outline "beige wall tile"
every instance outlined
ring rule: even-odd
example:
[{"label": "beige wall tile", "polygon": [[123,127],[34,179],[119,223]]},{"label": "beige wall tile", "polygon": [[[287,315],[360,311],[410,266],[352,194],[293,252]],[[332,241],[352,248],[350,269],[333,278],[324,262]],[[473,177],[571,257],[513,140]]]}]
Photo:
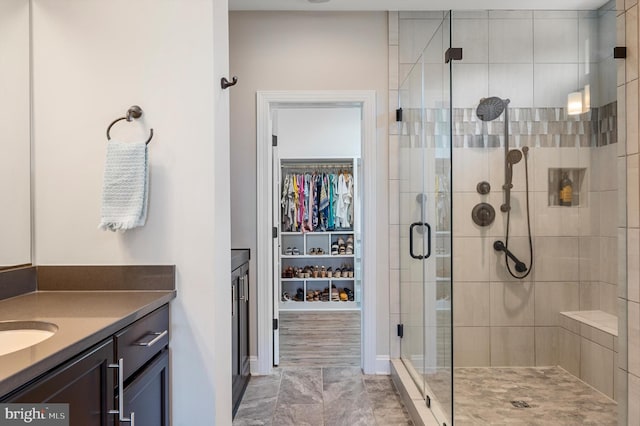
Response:
[{"label": "beige wall tile", "polygon": [[614,355],[613,351],[590,341],[582,337],[581,346],[580,378],[611,398],[613,398],[613,392],[614,382],[613,377],[615,372],[613,359]]},{"label": "beige wall tile", "polygon": [[575,282],[571,283],[557,282],[537,282],[535,285],[535,324],[538,326],[555,326],[560,325],[560,317],[559,312],[579,310],[579,296],[580,294],[579,283]]},{"label": "beige wall tile", "polygon": [[[631,154],[638,153],[638,133],[639,129],[638,118],[638,80],[637,79],[628,82],[626,86],[625,105],[626,115],[628,118],[626,121],[626,146],[627,154]],[[627,58],[625,63],[629,63],[629,58]]]},{"label": "beige wall tile", "polygon": [[389,88],[395,89],[399,87],[399,83],[398,56],[398,49],[399,49],[397,45],[391,45],[388,47],[389,63],[388,61],[389,84]]},{"label": "beige wall tile", "polygon": [[395,135],[389,135],[389,179],[392,180],[400,179],[399,169],[400,165],[399,158],[399,153],[400,147],[399,140],[399,136]]},{"label": "beige wall tile", "polygon": [[489,327],[456,327],[454,331],[454,364],[457,367],[474,366],[490,366],[490,331]]},{"label": "beige wall tile", "polygon": [[640,266],[638,260],[640,257],[640,229],[634,228],[627,229],[627,293],[626,297],[630,300],[637,302],[640,302]]},{"label": "beige wall tile", "polygon": [[[628,82],[638,78],[638,11],[637,6],[630,7],[626,14],[625,31],[625,35],[627,51],[627,56],[625,60],[626,66],[626,81]],[[633,1],[637,4],[637,0]]]},{"label": "beige wall tile", "polygon": [[607,283],[599,282],[600,292],[600,309],[604,311],[613,315],[618,315],[617,292],[617,285]]},{"label": "beige wall tile", "polygon": [[618,305],[619,308],[618,317],[618,366],[628,371],[628,345],[627,322],[627,306],[628,302],[624,299],[618,298]]},{"label": "beige wall tile", "polygon": [[566,370],[577,377],[580,375],[580,362],[581,340],[580,336],[569,331],[563,328],[559,328],[559,365]]},{"label": "beige wall tile", "polygon": [[389,36],[389,45],[398,45],[399,39],[398,35],[399,29],[399,12],[395,11],[388,12],[388,16],[389,30],[388,28]]},{"label": "beige wall tile", "polygon": [[[640,186],[639,163],[639,159],[638,155],[631,155],[627,157],[627,226],[631,228],[640,228]],[[628,142],[632,139],[628,134]]]},{"label": "beige wall tile", "polygon": [[[452,165],[453,169],[453,175],[458,177],[452,181],[453,192],[470,192],[477,193],[476,188],[478,182],[483,181],[489,181],[489,165],[490,157],[492,152],[498,150],[498,148],[454,148],[452,156],[455,160]],[[501,184],[495,182],[491,182],[493,191],[500,191]],[[500,181],[504,180],[504,175]]]},{"label": "beige wall tile", "polygon": [[389,183],[389,224],[399,224],[400,198],[400,181],[396,180],[390,180]]},{"label": "beige wall tile", "polygon": [[600,237],[600,255],[599,259],[594,259],[594,261],[600,261],[600,281],[612,284],[617,283],[617,271],[618,267],[617,258],[618,243],[616,237]]},{"label": "beige wall tile", "polygon": [[534,327],[491,327],[491,366],[530,366],[535,364],[534,335]]},{"label": "beige wall tile", "polygon": [[535,366],[556,366],[559,362],[559,327],[535,327]]},{"label": "beige wall tile", "polygon": [[629,394],[627,389],[628,385],[628,374],[624,369],[618,368],[616,373],[615,388],[615,392],[616,400],[618,404],[618,425],[627,425],[628,397]]},{"label": "beige wall tile", "polygon": [[525,282],[515,282],[499,283],[491,282],[490,287],[491,303],[490,318],[492,326],[530,326],[534,325],[534,309],[535,301],[534,284]]},{"label": "beige wall tile", "polygon": [[496,257],[491,246],[492,242],[486,238],[478,238],[456,237],[453,244],[455,248],[453,254],[454,276],[457,281],[467,281],[476,282],[489,280],[490,266],[495,260]]},{"label": "beige wall tile", "polygon": [[631,9],[630,8],[638,3],[638,0],[625,0],[625,10]]},{"label": "beige wall tile", "polygon": [[[626,86],[623,82],[623,84],[617,87],[617,106],[618,110],[617,112],[618,148],[618,155],[623,157],[626,153]],[[624,81],[624,76],[622,79],[618,81]]]},{"label": "beige wall tile", "polygon": [[453,288],[454,318],[454,326],[490,326],[490,284],[487,282],[459,282],[454,284]]},{"label": "beige wall tile", "polygon": [[579,334],[580,332],[580,322],[572,318],[568,317],[564,315],[559,315],[559,326],[575,334]]},{"label": "beige wall tile", "polygon": [[580,262],[579,266],[580,270],[580,281],[595,281],[599,280],[600,274],[600,238],[596,236],[590,236],[586,237],[580,237],[579,248]]},{"label": "beige wall tile", "polygon": [[603,331],[597,329],[586,324],[580,324],[580,332],[581,336],[608,349],[613,350],[613,344],[614,336],[610,334]]},{"label": "beige wall tile", "polygon": [[640,376],[640,304],[633,302],[629,302],[627,306],[628,311],[627,314],[627,326],[628,364],[628,371],[633,374]]},{"label": "beige wall tile", "polygon": [[576,237],[535,237],[536,258],[537,266],[535,267],[536,273],[536,281],[579,281],[579,239]]},{"label": "beige wall tile", "polygon": [[640,378],[632,374],[628,374],[628,423],[626,423],[630,426],[635,426],[640,425],[640,404],[637,402],[640,401]]},{"label": "beige wall tile", "polygon": [[599,282],[580,282],[580,310],[596,310],[600,309],[600,301],[599,299],[600,295]]},{"label": "beige wall tile", "polygon": [[618,228],[618,272],[617,291],[618,297],[627,298],[627,278],[628,274],[627,257],[627,228],[622,228]]}]

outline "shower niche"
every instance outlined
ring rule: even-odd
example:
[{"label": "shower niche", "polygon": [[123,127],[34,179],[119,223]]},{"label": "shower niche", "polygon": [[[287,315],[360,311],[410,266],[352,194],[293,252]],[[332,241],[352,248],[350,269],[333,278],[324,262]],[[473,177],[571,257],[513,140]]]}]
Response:
[{"label": "shower niche", "polygon": [[551,207],[580,207],[586,205],[586,195],[587,189],[585,183],[586,168],[548,168],[548,205]]}]

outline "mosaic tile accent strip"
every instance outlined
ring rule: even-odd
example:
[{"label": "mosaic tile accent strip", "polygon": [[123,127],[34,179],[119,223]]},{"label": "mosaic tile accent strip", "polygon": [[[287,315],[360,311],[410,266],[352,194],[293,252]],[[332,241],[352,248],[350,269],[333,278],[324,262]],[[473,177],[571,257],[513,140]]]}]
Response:
[{"label": "mosaic tile accent strip", "polygon": [[[617,102],[614,102],[579,115],[568,115],[564,107],[543,108],[509,108],[509,144],[514,147],[598,147],[617,143]],[[449,109],[403,109],[406,120],[401,124],[400,131],[401,139],[408,137],[412,147],[420,147],[421,141],[417,136],[424,132],[426,147],[447,149],[449,144],[449,132],[453,131],[453,145],[457,148],[465,147],[474,148],[504,146],[504,113],[493,121],[485,122],[476,117],[475,108],[455,108],[452,113],[453,121],[452,130],[449,125]]]}]

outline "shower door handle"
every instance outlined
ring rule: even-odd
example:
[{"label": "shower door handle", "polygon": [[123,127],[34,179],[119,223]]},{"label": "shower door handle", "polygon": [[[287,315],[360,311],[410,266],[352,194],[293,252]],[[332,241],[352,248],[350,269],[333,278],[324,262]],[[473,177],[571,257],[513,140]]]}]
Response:
[{"label": "shower door handle", "polygon": [[[415,222],[410,225],[409,236],[409,242],[410,254],[412,258],[421,260],[422,259],[426,259],[430,257],[431,253],[431,228],[429,224],[425,222]],[[415,226],[425,226],[427,229],[427,251],[426,255],[416,255],[413,250],[413,234]]]}]

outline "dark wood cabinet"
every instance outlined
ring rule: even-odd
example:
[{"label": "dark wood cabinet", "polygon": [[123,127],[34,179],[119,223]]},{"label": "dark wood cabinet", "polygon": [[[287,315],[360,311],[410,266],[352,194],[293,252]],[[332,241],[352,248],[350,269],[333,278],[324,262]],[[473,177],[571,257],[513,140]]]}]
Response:
[{"label": "dark wood cabinet", "polygon": [[169,394],[168,390],[169,368],[169,362],[168,349],[164,349],[149,365],[145,367],[142,373],[133,377],[133,381],[124,387],[124,413],[136,413],[135,422],[135,426],[167,426],[170,424],[169,413]]},{"label": "dark wood cabinet", "polygon": [[70,426],[101,426],[114,425],[114,416],[109,414],[109,410],[114,409],[114,375],[112,369],[108,367],[113,361],[114,352],[112,339],[109,339],[50,372],[46,375],[6,398],[3,402],[12,403],[64,403],[69,404]]},{"label": "dark wood cabinet", "polygon": [[[0,402],[11,403],[69,403],[70,426],[129,426],[131,422],[119,420],[120,416],[127,419],[135,412],[135,426],[167,426],[171,423],[169,407],[169,352],[168,348],[169,308],[165,305],[121,330],[110,338],[55,368],[41,377],[6,396]],[[123,415],[109,411],[119,410],[119,398],[123,394]],[[121,379],[123,385],[121,390],[119,384]]]},{"label": "dark wood cabinet", "polygon": [[232,294],[232,387],[233,412],[234,416],[237,409],[250,376],[249,347],[249,265],[247,256],[246,262],[232,270],[231,280]]}]

